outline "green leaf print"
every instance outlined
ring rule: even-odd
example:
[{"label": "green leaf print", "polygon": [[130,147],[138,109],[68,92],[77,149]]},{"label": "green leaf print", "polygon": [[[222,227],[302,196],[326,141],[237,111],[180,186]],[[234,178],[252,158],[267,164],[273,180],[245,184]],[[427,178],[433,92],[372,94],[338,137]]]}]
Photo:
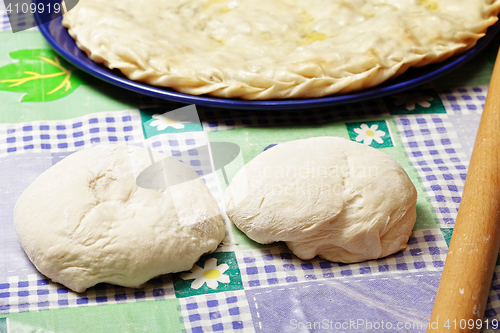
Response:
[{"label": "green leaf print", "polygon": [[22,50],[9,53],[11,58],[19,61],[0,67],[0,90],[25,93],[20,102],[41,102],[57,100],[66,96],[78,88],[84,82],[75,73],[75,68],[58,56],[54,51],[47,49],[33,49],[29,50]]}]

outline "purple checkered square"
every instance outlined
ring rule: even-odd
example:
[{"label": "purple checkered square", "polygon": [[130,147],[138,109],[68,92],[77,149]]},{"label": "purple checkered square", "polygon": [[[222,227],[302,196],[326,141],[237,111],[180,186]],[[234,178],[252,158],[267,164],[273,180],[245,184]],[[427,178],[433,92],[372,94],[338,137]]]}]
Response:
[{"label": "purple checkered square", "polygon": [[467,87],[463,87],[459,89],[446,90],[439,92],[439,95],[447,112],[451,114],[457,114],[461,115],[468,114],[481,113],[482,109],[483,109],[488,89],[488,85],[479,85],[481,86]]},{"label": "purple checkered square", "polygon": [[[399,131],[403,134],[401,138],[411,161],[417,170],[425,188],[430,198],[441,226],[446,227],[453,226],[457,214],[464,183],[468,161],[452,125],[448,119],[448,115],[427,115],[395,116]],[[409,130],[418,134],[410,136],[406,135]]]},{"label": "purple checkered square", "polygon": [[293,255],[287,247],[279,246],[269,248],[249,250],[236,253],[242,274],[242,281],[245,288],[253,288],[295,282],[299,282],[374,274],[381,272],[413,271],[422,269],[429,270],[436,270],[442,267],[447,251],[447,245],[439,229],[415,230],[408,242],[408,248],[388,257],[376,260],[371,260],[363,263],[349,264],[335,263],[321,259],[317,257],[311,260],[301,260]]},{"label": "purple checkered square", "polygon": [[[0,156],[12,153],[23,153],[27,151],[37,152],[44,151],[58,152],[71,151],[88,148],[96,144],[108,144],[112,143],[125,144],[136,144],[142,139],[142,127],[138,111],[125,111],[94,114],[78,118],[59,121],[37,121],[29,123],[7,124],[0,124]],[[111,118],[117,126],[112,128],[107,125]]]},{"label": "purple checkered square", "polygon": [[184,324],[188,332],[203,332],[207,331],[240,332],[253,331],[253,322],[245,292],[242,290],[223,293],[208,294],[195,296],[184,298],[180,298],[181,308],[184,318]]}]

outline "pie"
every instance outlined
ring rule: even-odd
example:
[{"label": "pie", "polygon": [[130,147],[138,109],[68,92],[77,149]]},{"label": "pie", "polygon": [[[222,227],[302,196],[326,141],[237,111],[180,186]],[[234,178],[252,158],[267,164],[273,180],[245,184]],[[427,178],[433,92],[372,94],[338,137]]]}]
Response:
[{"label": "pie", "polygon": [[94,61],[113,69],[118,69],[129,79],[163,87],[168,87],[187,94],[258,100],[293,98],[310,98],[351,92],[374,86],[403,73],[411,66],[417,67],[440,61],[473,47],[491,25],[495,23],[500,9],[500,0],[308,0],[146,0],[80,0],[76,7],[63,16],[63,24],[82,50]]}]

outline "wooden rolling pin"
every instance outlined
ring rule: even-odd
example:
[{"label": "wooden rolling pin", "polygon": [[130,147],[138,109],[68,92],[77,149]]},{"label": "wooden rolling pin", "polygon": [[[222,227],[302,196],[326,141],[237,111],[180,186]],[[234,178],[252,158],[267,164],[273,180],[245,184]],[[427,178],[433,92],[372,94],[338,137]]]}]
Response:
[{"label": "wooden rolling pin", "polygon": [[431,316],[427,332],[479,332],[481,328],[500,330],[500,322],[493,328],[491,318],[487,321],[483,319],[500,243],[500,51],[493,71],[485,104],[479,126],[465,183],[463,194],[440,283]]}]

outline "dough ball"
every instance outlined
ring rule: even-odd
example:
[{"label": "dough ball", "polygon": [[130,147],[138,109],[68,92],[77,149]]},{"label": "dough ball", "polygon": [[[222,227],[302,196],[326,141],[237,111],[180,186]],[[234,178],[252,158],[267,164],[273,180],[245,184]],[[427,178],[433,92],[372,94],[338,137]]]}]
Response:
[{"label": "dough ball", "polygon": [[226,192],[227,215],[238,228],[254,241],[265,244],[283,240],[295,255],[305,260],[318,256],[331,261],[351,263],[384,257],[405,248],[416,219],[416,189],[403,168],[398,162],[379,150],[341,138],[333,137],[320,137],[282,143],[263,152],[239,170]]},{"label": "dough ball", "polygon": [[[128,287],[139,287],[152,278],[167,273],[189,270],[202,254],[214,251],[225,236],[225,229],[217,202],[200,177],[163,189],[144,189],[136,185],[136,178],[151,162],[148,151],[134,146],[112,145],[99,145],[87,150],[75,152],[41,174],[20,196],[14,210],[14,224],[20,242],[27,255],[39,271],[51,279],[77,292],[82,292],[100,282],[105,282]],[[177,162],[182,172],[196,172],[181,163]],[[154,153],[155,162],[165,158],[162,154]]]}]

